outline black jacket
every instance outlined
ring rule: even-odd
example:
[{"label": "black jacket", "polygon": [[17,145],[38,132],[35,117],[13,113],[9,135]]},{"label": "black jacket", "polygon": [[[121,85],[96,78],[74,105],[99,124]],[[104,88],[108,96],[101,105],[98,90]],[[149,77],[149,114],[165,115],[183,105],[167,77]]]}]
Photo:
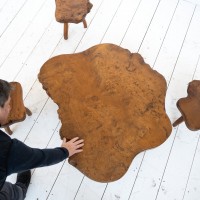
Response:
[{"label": "black jacket", "polygon": [[7,175],[7,160],[9,153],[9,152],[12,142],[9,136],[8,136],[0,130],[0,191],[6,179]]},{"label": "black jacket", "polygon": [[69,155],[69,151],[68,153],[67,149],[61,147],[52,149],[41,149],[33,148],[29,147],[20,141],[16,139],[12,139],[2,131],[0,129],[0,190],[2,188],[7,176],[13,173],[18,173],[18,172],[27,170],[39,167],[42,167],[52,165],[60,162],[67,158]]}]

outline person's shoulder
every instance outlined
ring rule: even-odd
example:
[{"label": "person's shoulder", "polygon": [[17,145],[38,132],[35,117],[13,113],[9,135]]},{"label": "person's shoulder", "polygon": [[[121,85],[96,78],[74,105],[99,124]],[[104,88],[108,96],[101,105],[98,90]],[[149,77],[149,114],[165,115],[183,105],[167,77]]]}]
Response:
[{"label": "person's shoulder", "polygon": [[11,141],[11,138],[5,133],[1,130],[0,131],[0,141]]}]

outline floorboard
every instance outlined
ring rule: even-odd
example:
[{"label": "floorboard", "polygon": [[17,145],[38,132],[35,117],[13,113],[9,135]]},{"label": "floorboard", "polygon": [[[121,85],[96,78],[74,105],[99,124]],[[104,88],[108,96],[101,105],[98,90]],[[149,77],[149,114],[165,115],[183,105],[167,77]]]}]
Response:
[{"label": "floorboard", "polygon": [[[145,62],[164,76],[168,87],[166,95],[166,111],[172,123],[181,115],[175,104],[178,99],[187,95],[187,86],[190,81],[200,78],[200,0],[90,0],[94,7],[86,17],[88,28],[83,28],[83,23],[75,24],[69,24],[69,40],[63,40],[63,24],[55,21],[55,2],[44,0],[0,0],[0,78],[10,81],[17,81],[21,83],[23,88],[24,104],[34,113],[24,121],[10,126],[14,133],[11,137],[23,141],[30,146],[40,148],[52,148],[60,146],[62,142],[59,135],[61,124],[57,112],[58,107],[47,95],[37,77],[41,66],[50,58],[56,55],[78,53],[100,43],[112,43],[127,49],[132,53],[139,52],[144,58]],[[137,200],[199,200],[200,194],[200,177],[199,172],[200,164],[200,131],[190,131],[183,123],[172,130],[170,137],[159,147],[142,152],[134,158],[126,174],[120,179],[111,183],[101,183],[91,180],[69,164],[67,160],[53,166],[32,170],[32,177],[26,200],[33,200]],[[15,182],[16,174],[8,177],[7,181]]]}]

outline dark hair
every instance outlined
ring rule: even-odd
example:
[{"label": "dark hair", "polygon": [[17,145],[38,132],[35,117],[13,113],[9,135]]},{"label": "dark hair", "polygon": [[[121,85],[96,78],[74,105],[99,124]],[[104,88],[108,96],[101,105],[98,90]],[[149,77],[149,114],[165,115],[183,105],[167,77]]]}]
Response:
[{"label": "dark hair", "polygon": [[12,87],[11,87],[10,83],[7,82],[7,81],[0,79],[0,106],[3,107],[4,107],[5,102],[8,100]]}]

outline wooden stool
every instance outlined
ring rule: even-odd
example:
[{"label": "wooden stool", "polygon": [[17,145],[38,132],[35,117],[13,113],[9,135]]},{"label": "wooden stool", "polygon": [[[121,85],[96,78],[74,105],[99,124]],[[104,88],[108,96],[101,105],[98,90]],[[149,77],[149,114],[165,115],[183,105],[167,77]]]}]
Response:
[{"label": "wooden stool", "polygon": [[63,23],[64,23],[64,38],[65,40],[68,39],[68,23],[78,23],[83,22],[84,28],[87,28],[87,24],[85,18],[87,14],[88,13],[89,13],[93,5],[88,1],[90,0],[56,0],[56,9],[55,16],[57,21]]},{"label": "wooden stool", "polygon": [[13,89],[12,91],[11,89],[11,101],[10,103],[11,109],[7,122],[2,126],[9,135],[10,135],[13,133],[10,128],[9,126],[17,122],[23,121],[26,117],[26,113],[28,116],[32,115],[31,111],[27,108],[24,106],[23,99],[23,94],[21,84],[17,82],[12,82],[10,83]]},{"label": "wooden stool", "polygon": [[177,101],[177,107],[181,113],[182,115],[181,117],[176,120],[173,124],[173,128],[174,127],[183,122],[184,120],[186,125],[190,130],[195,131],[200,129],[200,82],[199,80],[195,80],[189,83],[187,91],[188,95],[186,98],[182,98]]}]

